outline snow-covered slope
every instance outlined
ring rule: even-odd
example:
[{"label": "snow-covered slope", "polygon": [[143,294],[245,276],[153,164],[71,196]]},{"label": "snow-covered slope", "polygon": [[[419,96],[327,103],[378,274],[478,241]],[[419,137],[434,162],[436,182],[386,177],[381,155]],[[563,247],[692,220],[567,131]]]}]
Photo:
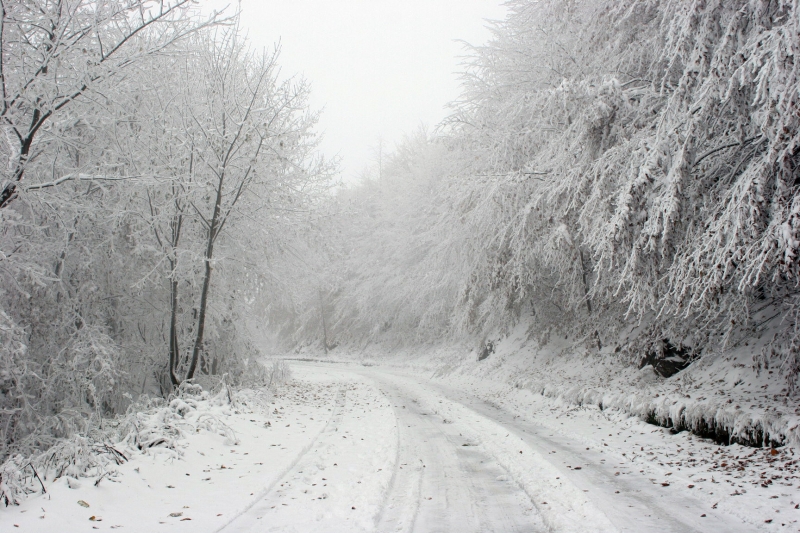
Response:
[{"label": "snow-covered slope", "polygon": [[498,342],[495,354],[481,362],[471,355],[453,369],[457,374],[483,376],[577,405],[590,404],[602,409],[613,408],[680,430],[686,429],[721,442],[729,441],[758,446],[800,443],[800,405],[786,393],[784,380],[769,370],[754,370],[751,347],[743,346],[728,352],[706,355],[682,371],[669,378],[660,377],[650,366],[638,369],[615,359],[607,347],[607,357],[599,357],[570,342],[554,342],[542,349],[529,342],[523,328],[518,328],[508,337]]},{"label": "snow-covered slope", "polygon": [[800,406],[792,396],[787,395],[784,378],[768,369],[758,370],[753,363],[754,347],[744,345],[723,353],[707,354],[670,378],[662,378],[649,366],[639,369],[614,356],[614,345],[604,348],[601,357],[582,342],[561,338],[552,339],[548,345],[540,346],[532,340],[525,324],[520,324],[508,336],[494,341],[494,353],[479,361],[477,351],[463,346],[442,345],[388,350],[375,344],[357,353],[344,349],[335,351],[328,359],[398,366],[428,372],[448,382],[459,380],[480,380],[513,387],[563,401],[574,406],[591,405],[603,409],[616,409],[650,422],[679,430],[688,430],[721,443],[734,442],[750,446],[800,445]]}]

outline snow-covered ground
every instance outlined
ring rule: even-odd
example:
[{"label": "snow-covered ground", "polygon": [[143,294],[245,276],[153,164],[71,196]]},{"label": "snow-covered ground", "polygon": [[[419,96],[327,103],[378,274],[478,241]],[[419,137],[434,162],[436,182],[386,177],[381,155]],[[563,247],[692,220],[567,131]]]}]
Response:
[{"label": "snow-covered ground", "polygon": [[686,432],[675,434],[668,429],[651,425],[617,410],[602,410],[593,405],[580,406],[510,386],[503,387],[485,380],[471,380],[463,378],[449,379],[450,390],[457,387],[463,405],[507,427],[515,427],[527,437],[526,441],[568,479],[591,494],[590,498],[621,531],[798,531],[800,488],[797,475],[798,452],[792,447],[756,449],[739,445],[721,446]]},{"label": "snow-covered ground", "polygon": [[71,532],[95,530],[226,532],[265,531],[296,532],[405,531],[511,532],[716,531],[800,531],[800,490],[797,475],[797,453],[791,446],[773,450],[718,445],[685,432],[674,434],[619,411],[574,404],[467,372],[450,372],[436,377],[417,371],[378,366],[293,362],[293,380],[271,397],[243,393],[232,400],[206,398],[181,407],[176,452],[159,446],[125,452],[129,459],[95,485],[95,478],[44,480],[47,493],[28,496],[20,505],[0,510],[0,531]]}]

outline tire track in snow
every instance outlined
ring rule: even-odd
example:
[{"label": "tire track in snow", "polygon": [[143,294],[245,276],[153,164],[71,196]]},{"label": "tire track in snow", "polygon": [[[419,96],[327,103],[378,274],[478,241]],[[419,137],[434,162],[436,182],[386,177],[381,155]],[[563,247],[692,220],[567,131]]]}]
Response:
[{"label": "tire track in snow", "polygon": [[[479,416],[495,421],[530,447],[543,458],[548,457],[548,450],[557,450],[558,454],[549,456],[554,465],[556,460],[568,465],[582,465],[580,470],[571,469],[561,470],[561,477],[570,480],[578,486],[587,487],[596,506],[603,509],[620,532],[646,532],[693,533],[726,531],[730,533],[752,531],[753,526],[723,512],[715,511],[698,499],[689,494],[681,492],[667,496],[661,484],[655,484],[644,475],[640,478],[615,475],[614,471],[621,467],[602,464],[604,455],[595,450],[587,449],[581,439],[570,440],[552,437],[553,432],[509,414],[500,406],[478,401],[464,407]],[[699,520],[700,514],[707,514],[707,519]]]},{"label": "tire track in snow", "polygon": [[341,419],[341,411],[345,404],[346,400],[346,388],[342,383],[337,392],[333,408],[329,419],[321,430],[302,448],[289,465],[279,472],[268,486],[256,494],[249,504],[237,512],[233,517],[220,527],[213,532],[216,533],[221,533],[239,519],[270,494],[281,480],[292,471],[303,458],[316,445],[318,441],[325,433],[330,432]]},{"label": "tire track in snow", "polygon": [[[457,460],[461,483],[470,487],[466,497],[473,502],[498,498],[498,487],[480,497],[484,486],[508,476],[519,491],[524,493],[530,505],[538,509],[536,530],[529,523],[525,529],[514,529],[514,525],[498,523],[508,519],[499,510],[514,508],[506,501],[500,505],[492,505],[482,508],[478,504],[466,505],[462,500],[460,508],[451,508],[448,513],[438,518],[452,519],[454,514],[471,514],[465,524],[452,524],[443,531],[469,531],[479,522],[481,527],[475,531],[515,531],[548,530],[560,532],[591,532],[616,533],[616,529],[603,513],[592,504],[583,492],[565,479],[560,479],[559,472],[544,458],[540,457],[517,437],[509,440],[505,428],[457,403],[424,388],[413,381],[374,371],[362,371],[366,375],[383,383],[386,388],[394,393],[398,401],[406,400],[406,406],[420,405],[419,414],[439,414],[435,419],[451,422],[436,428],[450,439],[452,447],[471,450],[483,457],[471,472],[464,468],[464,453]],[[445,453],[431,453],[440,462],[448,462]],[[416,443],[424,449],[425,435],[417,435]],[[424,531],[431,530],[427,522]],[[512,516],[512,523],[520,521]],[[457,435],[461,440],[452,440]],[[492,471],[494,478],[487,476]],[[443,431],[448,426],[453,429]]]},{"label": "tire track in snow", "polygon": [[[411,466],[407,463],[401,464],[401,449],[406,445],[405,441],[407,437],[400,427],[401,421],[395,404],[394,411],[395,421],[398,429],[397,433],[395,461],[391,478],[383,499],[379,513],[375,516],[375,523],[376,531],[383,531],[382,527],[386,522],[393,523],[395,532],[410,533],[413,529],[419,509],[422,478],[422,461],[417,465]],[[395,507],[399,504],[401,508],[405,509],[405,515],[392,516]],[[381,392],[391,404],[392,400],[384,390],[380,388]],[[404,470],[402,466],[410,467]]]},{"label": "tire track in snow", "polygon": [[387,398],[379,390],[374,381],[351,372],[331,372],[326,368],[303,367],[297,370],[298,379],[333,381],[341,384],[347,392],[341,398],[336,414],[307,451],[299,457],[290,468],[283,470],[270,492],[265,492],[260,499],[226,528],[225,533],[262,531],[316,533],[372,533],[375,529],[375,517],[380,511],[382,502],[393,472],[393,462],[396,456],[396,421]]},{"label": "tire track in snow", "polygon": [[393,480],[388,489],[381,512],[376,518],[376,530],[382,532],[430,532],[435,531],[482,532],[498,531],[507,532],[522,532],[543,531],[545,528],[531,501],[519,487],[509,482],[507,472],[479,447],[459,433],[455,425],[451,425],[431,409],[420,406],[415,396],[393,382],[377,378],[372,372],[366,375],[381,382],[383,391],[393,402],[398,425],[398,449]]}]

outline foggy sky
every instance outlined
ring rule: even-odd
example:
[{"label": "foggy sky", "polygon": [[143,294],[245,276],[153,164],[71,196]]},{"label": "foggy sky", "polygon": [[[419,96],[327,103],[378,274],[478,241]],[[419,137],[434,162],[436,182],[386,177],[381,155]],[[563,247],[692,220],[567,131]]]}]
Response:
[{"label": "foggy sky", "polygon": [[[283,75],[301,74],[312,83],[312,106],[317,109],[324,108],[319,128],[325,135],[321,149],[328,156],[339,155],[342,159],[342,177],[347,182],[353,182],[364,168],[375,160],[379,138],[383,139],[384,151],[389,150],[403,135],[422,125],[433,127],[446,116],[445,105],[459,95],[457,73],[464,51],[462,40],[474,45],[484,43],[491,36],[484,19],[499,20],[504,18],[506,10],[499,1],[485,0],[241,0],[244,28],[255,47],[270,47],[279,40],[282,48],[280,63]],[[221,5],[215,1],[205,5]]]}]

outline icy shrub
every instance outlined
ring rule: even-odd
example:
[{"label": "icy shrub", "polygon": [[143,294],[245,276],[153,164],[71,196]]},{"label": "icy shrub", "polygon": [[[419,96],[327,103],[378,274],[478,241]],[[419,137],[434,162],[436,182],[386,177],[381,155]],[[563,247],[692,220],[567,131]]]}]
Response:
[{"label": "icy shrub", "polygon": [[38,416],[31,402],[36,399],[30,392],[41,390],[42,385],[41,370],[37,364],[26,357],[27,353],[24,330],[16,325],[6,313],[0,310],[0,437],[0,460],[8,454],[9,444],[36,428]]},{"label": "icy shrub", "polygon": [[273,360],[269,381],[269,388],[287,384],[291,378],[291,371],[287,362],[282,359]]},{"label": "icy shrub", "polygon": [[51,356],[45,363],[28,351],[26,332],[15,324],[9,316],[0,310],[0,433],[0,461],[14,453],[31,454],[37,450],[47,449],[59,439],[85,432],[101,418],[116,413],[121,403],[124,374],[119,365],[124,358],[120,347],[98,327],[88,326],[78,329],[61,350]]},{"label": "icy shrub", "polygon": [[5,506],[12,505],[17,505],[29,494],[35,492],[32,482],[33,473],[27,474],[25,470],[30,468],[26,459],[20,455],[15,455],[0,466],[0,502],[4,502]]},{"label": "icy shrub", "polygon": [[26,458],[22,454],[17,454],[5,461],[0,467],[0,501],[7,505],[17,505],[29,494],[39,491],[46,492],[43,481],[49,478],[56,479],[65,476],[74,480],[85,477],[94,477],[96,486],[106,476],[116,476],[116,471],[113,467],[127,461],[127,456],[115,446],[93,438],[76,435],[70,438],[62,439],[44,453]]},{"label": "icy shrub", "polygon": [[237,385],[244,387],[256,387],[263,386],[269,383],[271,379],[270,370],[262,363],[255,358],[252,358],[243,363],[243,370]]},{"label": "icy shrub", "polygon": [[129,407],[120,424],[119,435],[122,441],[127,446],[143,452],[155,447],[161,447],[174,450],[176,446],[176,441],[185,435],[181,422],[185,416],[196,410],[196,399],[207,397],[207,393],[203,396],[203,389],[199,385],[185,382],[180,385],[170,397],[165,404],[162,400],[143,397]]},{"label": "icy shrub", "polygon": [[111,464],[118,465],[127,461],[126,455],[113,446],[91,438],[77,435],[70,438],[62,440],[32,461],[39,466],[39,471],[45,479],[51,475],[55,478],[66,476],[74,478],[87,477],[101,477],[114,473],[113,469],[108,468]]},{"label": "icy shrub", "polygon": [[232,402],[231,398],[232,394],[224,378],[220,380],[217,392],[212,395],[198,384],[183,382],[170,397],[165,405],[161,402],[144,398],[130,407],[120,426],[120,440],[136,450],[145,453],[154,448],[169,450],[177,455],[181,454],[176,445],[178,440],[193,432],[203,429],[224,436],[228,442],[237,443],[238,439],[232,429],[215,416],[210,408],[229,406]]},{"label": "icy shrub", "polygon": [[[232,403],[238,407],[263,402],[257,393],[242,396],[238,392],[233,394],[223,378],[215,394],[210,393],[197,384],[185,382],[165,401],[144,396],[130,405],[125,415],[112,419],[90,418],[81,430],[61,439],[53,439],[47,451],[26,457],[20,453],[8,458],[0,467],[0,500],[7,505],[16,505],[27,495],[44,486],[36,479],[39,474],[44,479],[66,477],[71,486],[75,486],[79,478],[93,478],[96,485],[106,477],[116,475],[115,466],[127,461],[132,453],[150,454],[157,453],[178,457],[182,455],[177,442],[188,434],[203,430],[215,433],[225,438],[227,444],[238,444],[238,436],[216,415],[229,410]],[[52,427],[45,432],[53,434]]]},{"label": "icy shrub", "polygon": [[58,353],[51,363],[51,378],[47,388],[48,399],[54,406],[104,414],[111,414],[115,412],[119,402],[119,386],[122,381],[123,373],[118,366],[123,357],[121,348],[106,334],[100,328],[93,326],[85,326],[77,331],[67,346]]}]

